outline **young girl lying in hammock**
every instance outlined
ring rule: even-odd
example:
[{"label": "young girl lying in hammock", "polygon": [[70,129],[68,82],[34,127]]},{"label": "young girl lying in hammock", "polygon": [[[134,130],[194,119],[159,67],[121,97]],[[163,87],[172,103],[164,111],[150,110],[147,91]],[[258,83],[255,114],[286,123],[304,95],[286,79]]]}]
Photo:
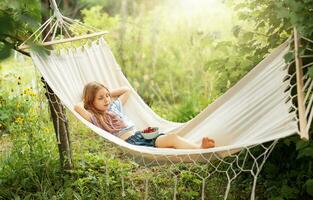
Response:
[{"label": "young girl lying in hammock", "polygon": [[161,148],[191,149],[201,149],[210,148],[215,146],[214,140],[204,137],[200,146],[189,142],[183,138],[174,133],[162,134],[153,139],[144,139],[140,132],[141,131],[133,132],[134,125],[123,112],[122,105],[127,101],[130,91],[128,87],[122,87],[111,91],[103,85],[97,82],[90,82],[85,87],[83,93],[83,103],[77,104],[74,109],[84,118],[92,123],[108,132],[113,134],[131,144]]}]

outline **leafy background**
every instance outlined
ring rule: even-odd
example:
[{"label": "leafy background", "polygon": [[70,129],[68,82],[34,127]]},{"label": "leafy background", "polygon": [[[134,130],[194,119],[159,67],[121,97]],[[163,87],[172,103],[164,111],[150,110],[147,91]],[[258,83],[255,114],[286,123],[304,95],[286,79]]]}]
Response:
[{"label": "leafy background", "polygon": [[[170,120],[183,122],[191,119],[233,85],[274,48],[290,36],[294,26],[307,38],[313,38],[313,0],[222,1],[208,6],[208,1],[200,1],[196,3],[187,3],[183,0],[167,1],[120,0],[116,1],[108,0],[96,1],[92,0],[58,1],[61,10],[68,16],[79,19],[85,24],[110,31],[107,40],[124,72],[143,99],[160,115]],[[121,161],[117,150],[115,155],[102,149],[115,149],[97,137],[69,115],[72,145],[74,155],[75,169],[65,175],[60,171],[54,133],[49,116],[47,103],[39,79],[39,75],[34,69],[30,59],[13,50],[38,28],[43,12],[51,12],[41,9],[40,1],[36,0],[13,1],[3,0],[0,4],[0,66],[1,75],[0,84],[0,144],[0,199],[100,199],[120,199],[121,183],[121,173],[133,177],[134,182],[143,182],[145,177],[158,186],[151,189],[151,198],[168,199],[172,194],[171,186],[173,180],[169,180],[166,169],[159,169],[155,178],[151,177],[151,171],[146,171],[133,163]],[[272,153],[259,177],[256,191],[258,199],[313,199],[313,171],[312,167],[313,149],[312,141],[301,140],[295,135],[281,140]],[[201,180],[182,168],[181,179],[179,183],[179,199],[200,199]],[[230,199],[249,199],[252,178],[249,175],[242,175],[232,185]],[[222,177],[215,177],[207,184],[206,192],[211,199],[222,199],[225,181]],[[134,188],[129,185],[125,185],[129,199],[140,199],[145,188]],[[110,188],[105,184],[109,178]]]}]

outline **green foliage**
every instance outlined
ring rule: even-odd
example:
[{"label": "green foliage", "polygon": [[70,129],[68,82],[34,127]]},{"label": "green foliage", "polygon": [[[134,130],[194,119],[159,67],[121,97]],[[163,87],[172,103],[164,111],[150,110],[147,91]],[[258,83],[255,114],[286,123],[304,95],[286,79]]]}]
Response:
[{"label": "green foliage", "polygon": [[[1,87],[1,134],[8,134],[11,139],[12,145],[8,146],[7,155],[0,151],[0,199],[13,199],[22,196],[26,198],[39,198],[54,190],[52,185],[62,185],[62,180],[58,178],[59,168],[57,159],[56,147],[52,141],[52,128],[48,126],[44,127],[41,125],[45,122],[41,120],[48,116],[46,112],[39,115],[36,109],[38,105],[38,95],[29,87],[25,88],[21,78],[14,74],[10,73],[1,77],[1,85],[7,87]],[[38,194],[33,194],[33,191],[41,191],[40,197]],[[14,90],[5,90],[10,87],[17,89]]]},{"label": "green foliage", "polygon": [[289,138],[283,139],[275,148],[267,163],[264,168],[264,170],[261,174],[261,181],[258,183],[265,189],[264,194],[269,199],[275,198],[290,199],[304,199],[309,198],[310,194],[307,189],[307,183],[312,177],[312,163],[311,158],[312,154],[308,153],[308,151],[312,146],[312,141],[307,141],[301,140],[298,136],[294,136]]},{"label": "green foliage", "polygon": [[[119,21],[119,17],[118,16],[112,17],[110,17],[107,13],[102,11],[100,6],[96,6],[89,9],[86,9],[82,10],[82,14],[87,17],[84,18],[84,23],[89,25],[89,26],[97,28],[101,28],[105,27],[107,31],[112,29],[112,27],[116,27]],[[98,20],[93,20],[96,19]]]},{"label": "green foliage", "polygon": [[[26,117],[25,115],[29,110],[31,106],[30,102],[31,98],[30,97],[24,98],[26,99],[21,100],[20,96],[26,95],[30,93],[31,92],[28,88],[27,92],[26,89],[23,93],[16,95],[15,96],[16,92],[12,89],[11,91],[7,91],[4,87],[1,87],[0,90],[0,129],[1,130],[0,135],[15,132],[14,128],[14,123],[22,123],[24,118]],[[21,78],[17,77],[12,74],[7,74],[2,77],[0,77],[0,81],[1,85],[4,84],[5,80],[10,79],[15,79],[17,89],[21,84]],[[22,101],[26,101],[25,103]]]},{"label": "green foliage", "polygon": [[38,0],[32,1],[34,0],[25,0],[22,2],[4,0],[0,2],[0,60],[7,58],[11,55],[11,49],[14,49],[18,45],[22,43],[27,37],[29,35],[38,27],[40,21],[41,15],[40,8],[40,4]]},{"label": "green foliage", "polygon": [[305,184],[306,188],[306,192],[311,196],[313,196],[313,179],[308,179],[310,180],[307,180]]},{"label": "green foliage", "polygon": [[[144,100],[161,116],[171,120],[182,122],[189,120],[233,85],[271,50],[290,36],[293,26],[297,26],[302,35],[312,38],[312,0],[295,1],[291,0],[277,1],[273,0],[265,1],[250,0],[230,4],[235,6],[239,13],[240,22],[234,13],[223,14],[221,19],[213,12],[206,12],[203,16],[199,15],[191,16],[181,10],[177,10],[178,6],[166,7],[166,1],[146,1],[136,0],[124,5],[119,1],[101,1],[102,7],[89,7],[81,12],[84,24],[110,31],[107,40],[127,77]],[[109,199],[121,199],[122,175],[125,179],[125,189],[128,199],[143,199],[144,188],[135,188],[127,181],[131,176],[133,183],[140,185],[147,177],[152,186],[149,191],[149,197],[156,199],[168,199],[173,197],[173,178],[167,173],[169,169],[158,169],[156,178],[151,176],[151,171],[145,171],[134,164],[122,162],[112,155],[119,155],[119,151],[114,148],[106,147],[98,137],[91,137],[89,131],[77,124],[70,126],[77,129],[71,130],[75,163],[75,170],[63,174],[59,171],[56,145],[51,125],[47,123],[48,116],[44,116],[40,119],[33,109],[36,96],[32,96],[31,86],[24,95],[25,88],[18,85],[18,76],[9,76],[1,81],[0,96],[0,113],[1,133],[11,133],[13,144],[10,154],[0,166],[0,198],[11,199],[15,198],[44,199],[95,199],[100,196]],[[270,157],[259,177],[256,194],[261,199],[309,199],[313,197],[312,141],[303,141],[296,137],[290,137],[280,141]],[[25,3],[2,1],[0,5],[0,59],[9,56],[9,50],[22,41],[36,28],[40,18],[39,1],[25,1]],[[178,186],[179,199],[199,199],[202,181],[187,170],[180,170]],[[231,193],[236,199],[248,199],[251,183],[251,176],[244,176],[233,183]],[[224,187],[220,185],[224,180],[214,178],[207,181],[206,191],[214,197],[222,198],[219,194]],[[286,61],[290,61],[294,55],[292,51],[285,56]],[[9,90],[7,85],[15,85],[19,92]],[[81,2],[95,5],[95,1],[82,0]],[[3,83],[9,77],[15,81]],[[179,11],[179,20],[175,16]],[[308,72],[312,74],[312,67]],[[103,151],[110,148],[110,152]],[[220,27],[220,23],[226,26]],[[223,9],[218,12],[223,13]]]},{"label": "green foliage", "polygon": [[311,78],[313,78],[313,68],[311,68],[313,67],[309,68],[308,73]]},{"label": "green foliage", "polygon": [[11,48],[12,50],[12,45],[4,43],[0,43],[0,59],[4,59],[10,56]]}]

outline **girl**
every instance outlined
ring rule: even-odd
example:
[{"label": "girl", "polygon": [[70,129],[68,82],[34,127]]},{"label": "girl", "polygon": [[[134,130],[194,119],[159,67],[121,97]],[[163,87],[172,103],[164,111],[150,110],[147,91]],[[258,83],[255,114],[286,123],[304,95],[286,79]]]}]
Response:
[{"label": "girl", "polygon": [[90,122],[106,131],[111,133],[131,144],[161,148],[191,149],[204,149],[216,146],[214,140],[204,137],[200,146],[189,142],[183,138],[174,133],[162,134],[153,139],[146,139],[142,137],[140,131],[134,132],[134,123],[128,119],[126,115],[124,115],[122,107],[128,99],[130,92],[129,88],[123,87],[110,91],[107,87],[97,82],[90,82],[84,87],[83,96],[83,103],[77,104],[74,108],[81,116]]}]

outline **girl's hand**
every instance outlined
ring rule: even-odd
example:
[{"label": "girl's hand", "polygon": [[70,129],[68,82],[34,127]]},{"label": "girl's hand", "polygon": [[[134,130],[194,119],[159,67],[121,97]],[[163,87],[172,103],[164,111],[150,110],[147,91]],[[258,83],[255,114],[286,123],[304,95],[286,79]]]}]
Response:
[{"label": "girl's hand", "polygon": [[125,86],[123,87],[122,87],[115,89],[111,90],[111,97],[114,98],[119,98],[121,100],[122,104],[125,104],[128,99],[129,95],[130,95],[130,91],[131,91],[129,87]]},{"label": "girl's hand", "polygon": [[92,116],[84,107],[82,102],[80,103],[79,103],[74,106],[74,110],[78,113],[85,119],[90,122],[91,122],[91,116]]}]

